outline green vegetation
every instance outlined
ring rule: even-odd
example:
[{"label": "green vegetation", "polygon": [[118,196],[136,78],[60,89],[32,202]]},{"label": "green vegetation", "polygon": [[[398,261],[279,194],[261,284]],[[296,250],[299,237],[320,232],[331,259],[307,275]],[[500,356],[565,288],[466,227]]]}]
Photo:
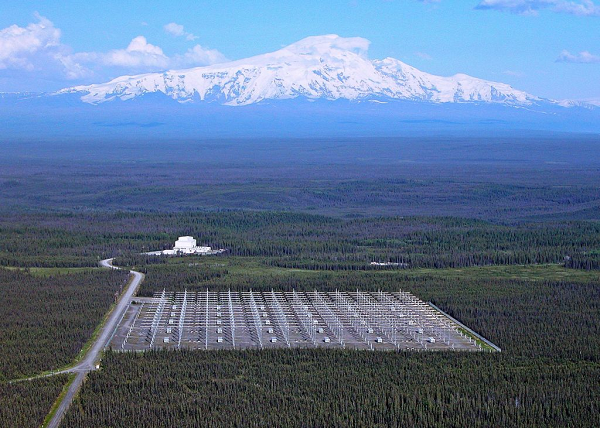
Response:
[{"label": "green vegetation", "polygon": [[[215,257],[198,257],[124,258],[116,259],[115,263],[129,264],[134,268],[147,274],[138,295],[151,296],[164,288],[175,291],[201,291],[207,288],[214,290],[246,290],[250,288],[257,290],[286,290],[293,288],[300,290],[330,290],[341,289],[386,290],[390,291],[403,286],[411,280],[421,281],[425,278],[432,282],[438,280],[444,283],[462,284],[462,281],[511,279],[525,281],[600,281],[600,272],[594,271],[567,269],[561,265],[509,265],[440,269],[426,268],[404,269],[385,269],[361,271],[325,271],[279,268],[266,263],[263,257]],[[437,296],[432,294],[431,299],[435,300]]]},{"label": "green vegetation", "polygon": [[0,383],[0,395],[1,399],[0,412],[0,425],[4,428],[14,428],[37,427],[41,425],[50,409],[66,383],[68,379],[68,375],[60,375],[18,382],[10,384],[6,383]]},{"label": "green vegetation", "polygon": [[121,271],[111,271],[103,269],[69,269],[65,268],[23,269],[12,269],[0,268],[0,395],[3,399],[0,411],[0,427],[38,427],[48,418],[52,405],[67,385],[68,376],[64,374],[9,383],[8,380],[46,373],[68,365],[85,352],[91,338],[114,300],[115,295],[128,280],[128,273]]},{"label": "green vegetation", "polygon": [[[385,353],[358,351],[304,350],[259,351],[108,353],[104,358],[102,370],[91,374],[65,421],[66,428],[90,425],[131,427],[254,426],[434,426],[438,427],[539,426],[597,427],[600,422],[600,338],[600,280],[588,275],[568,281],[482,277],[480,271],[470,277],[471,269],[464,269],[458,281],[456,275],[435,275],[398,272],[325,272],[327,279],[319,283],[319,271],[299,276],[306,279],[286,286],[311,285],[374,289],[386,286],[406,289],[436,304],[501,347],[503,353]],[[283,277],[274,275],[268,281]]]},{"label": "green vegetation", "polygon": [[[502,348],[503,353],[377,353],[342,351],[303,350],[264,352],[152,352],[144,354],[106,354],[100,371],[91,373],[65,422],[65,426],[161,427],[166,426],[523,426],[598,426],[600,367],[600,273],[593,261],[600,246],[600,221],[556,221],[504,224],[445,217],[346,219],[303,214],[260,212],[184,213],[98,213],[9,214],[0,219],[0,277],[2,295],[0,337],[1,379],[15,378],[66,365],[77,356],[102,319],[127,275],[97,268],[98,259],[116,256],[117,265],[131,266],[147,274],[139,294],[146,296],[160,290],[247,290],[297,290],[406,290],[435,304]],[[229,250],[225,255],[212,257],[141,257],[140,252],[171,247],[177,235],[198,235],[202,243]],[[13,406],[30,406],[41,414],[48,411],[65,382],[64,378],[50,401],[21,401]],[[394,267],[375,267],[370,261],[388,261],[406,264]]]},{"label": "green vegetation", "polygon": [[429,427],[552,426],[598,427],[598,389],[588,387],[600,382],[600,368],[594,364],[538,365],[537,361],[508,361],[497,355],[371,353],[358,351],[293,350],[289,351],[237,352],[150,352],[143,354],[108,354],[105,359],[105,370],[91,375],[79,398],[66,416],[65,427],[100,426],[131,427],[195,427],[200,426],[221,427],[304,426],[363,427],[416,426]]},{"label": "green vegetation", "polygon": [[67,394],[70,387],[74,381],[77,375],[72,373],[67,375],[69,380],[64,384],[62,389],[59,395],[53,404],[50,410],[47,414],[41,426],[44,428],[48,425],[58,410],[62,402]]},{"label": "green vegetation", "polygon": [[[401,289],[409,291],[426,301],[431,301],[452,316],[509,352],[518,351],[529,357],[532,342],[547,341],[536,350],[538,356],[543,350],[550,356],[562,355],[567,357],[570,348],[554,340],[547,340],[549,333],[534,320],[545,316],[552,327],[572,336],[569,343],[577,342],[578,356],[589,358],[597,354],[594,343],[588,336],[600,335],[600,272],[568,269],[554,265],[472,267],[460,269],[426,269],[379,271],[302,271],[270,267],[253,258],[201,258],[163,258],[160,263],[135,267],[148,273],[139,294],[149,296],[161,289],[199,291],[208,288],[212,290],[268,290],[272,288],[278,290],[349,290],[394,291]],[[577,326],[582,323],[593,330],[581,335]]]},{"label": "green vegetation", "polygon": [[0,269],[0,350],[0,381],[34,375],[41,372],[60,368],[72,362],[92,334],[114,300],[115,295],[127,281],[128,274],[120,271],[96,270],[50,276],[35,276],[19,270]]},{"label": "green vegetation", "polygon": [[79,138],[68,141],[27,141],[25,150],[22,142],[4,138],[0,151],[0,210],[27,212],[162,212],[167,217],[175,213],[204,211],[251,210],[302,212],[344,218],[396,216],[465,217],[511,222],[516,219],[573,220],[600,219],[600,189],[598,185],[598,136],[589,134],[541,133],[517,132],[491,136],[484,133],[466,134],[458,130],[424,137],[406,135],[389,138],[366,137],[313,139],[241,139],[207,140],[201,137],[178,140],[174,134],[166,138],[115,141],[111,138],[101,141]]},{"label": "green vegetation", "polygon": [[[225,212],[219,213],[146,214],[132,213],[63,214],[6,216],[0,219],[0,266],[57,268],[96,267],[100,258],[124,256],[127,264],[139,264],[136,253],[172,247],[177,236],[187,234],[199,237],[201,242],[216,248],[227,248],[229,256],[262,257],[265,264],[279,267],[318,270],[373,270],[390,269],[371,266],[372,261],[403,263],[410,268],[420,267],[437,268],[497,265],[564,263],[584,259],[589,252],[600,247],[600,222],[583,221],[573,222],[524,223],[504,225],[475,220],[444,218],[401,217],[348,220],[303,214],[256,212]],[[591,269],[594,265],[580,266]]]}]

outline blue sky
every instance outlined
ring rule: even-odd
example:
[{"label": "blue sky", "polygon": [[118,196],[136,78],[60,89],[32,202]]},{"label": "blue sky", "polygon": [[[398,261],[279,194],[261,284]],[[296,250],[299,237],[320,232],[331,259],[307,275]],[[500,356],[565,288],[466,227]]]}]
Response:
[{"label": "blue sky", "polygon": [[428,73],[443,75],[463,73],[490,80],[502,81],[539,96],[560,99],[600,99],[600,2],[589,0],[435,0],[274,1],[127,1],[21,1],[4,3],[0,11],[0,91],[47,91],[84,83],[101,82],[119,75],[211,64],[272,51],[308,36],[334,33],[345,37],[360,36],[371,41],[369,58],[395,57]]}]

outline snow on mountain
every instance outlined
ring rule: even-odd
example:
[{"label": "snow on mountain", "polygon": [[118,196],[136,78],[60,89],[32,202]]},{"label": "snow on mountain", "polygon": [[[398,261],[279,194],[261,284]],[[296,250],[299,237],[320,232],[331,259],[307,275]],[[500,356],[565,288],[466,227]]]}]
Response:
[{"label": "snow on mountain", "polygon": [[57,94],[73,93],[81,94],[81,101],[96,104],[117,99],[128,100],[145,94],[161,92],[179,102],[208,101],[235,106],[252,104],[266,100],[304,97],[308,99],[349,100],[384,99],[412,100],[439,103],[485,102],[523,106],[542,101],[538,97],[513,89],[510,85],[479,79],[462,74],[446,77],[430,75],[393,58],[371,61],[365,56],[370,42],[362,38],[343,38],[336,35],[327,35],[306,38],[277,51],[241,60],[214,65],[187,69],[120,77],[105,83],[74,87],[61,90]]},{"label": "snow on mountain", "polygon": [[573,100],[565,99],[567,100],[562,100],[555,102],[560,106],[569,108],[576,107],[580,107],[588,109],[594,109],[600,107],[600,99]]}]

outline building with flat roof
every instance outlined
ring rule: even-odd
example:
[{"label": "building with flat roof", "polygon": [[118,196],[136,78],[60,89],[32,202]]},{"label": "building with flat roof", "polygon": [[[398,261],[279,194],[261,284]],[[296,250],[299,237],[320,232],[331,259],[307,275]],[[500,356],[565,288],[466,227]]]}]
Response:
[{"label": "building with flat roof", "polygon": [[195,238],[191,236],[180,236],[175,242],[174,248],[170,250],[152,251],[144,254],[153,255],[187,255],[191,254],[206,255],[214,255],[224,253],[224,249],[213,250],[210,246],[198,246]]},{"label": "building with flat roof", "polygon": [[197,241],[191,236],[183,236],[178,238],[178,239],[175,243],[174,250],[188,250],[196,247],[197,245]]}]

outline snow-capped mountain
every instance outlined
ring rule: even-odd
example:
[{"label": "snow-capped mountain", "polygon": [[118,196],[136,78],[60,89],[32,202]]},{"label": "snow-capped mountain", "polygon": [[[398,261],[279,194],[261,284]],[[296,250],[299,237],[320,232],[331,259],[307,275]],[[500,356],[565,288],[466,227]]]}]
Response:
[{"label": "snow-capped mountain", "polygon": [[560,106],[569,108],[576,107],[580,107],[588,109],[594,109],[600,106],[600,99],[573,100],[566,99],[568,100],[563,100],[555,102]]},{"label": "snow-capped mountain", "polygon": [[81,94],[81,100],[87,103],[96,104],[117,99],[126,100],[150,93],[163,93],[179,102],[207,101],[236,106],[252,104],[267,100],[288,99],[303,97],[310,100],[322,99],[333,100],[408,100],[438,103],[461,103],[480,102],[524,106],[536,103],[543,100],[525,92],[517,90],[506,84],[488,81],[460,74],[449,77],[436,76],[423,72],[396,59],[370,60],[365,56],[370,42],[361,38],[345,38],[334,35],[326,35],[307,38],[274,52],[222,64],[187,69],[120,77],[106,83],[72,87],[60,91],[55,94]]}]

